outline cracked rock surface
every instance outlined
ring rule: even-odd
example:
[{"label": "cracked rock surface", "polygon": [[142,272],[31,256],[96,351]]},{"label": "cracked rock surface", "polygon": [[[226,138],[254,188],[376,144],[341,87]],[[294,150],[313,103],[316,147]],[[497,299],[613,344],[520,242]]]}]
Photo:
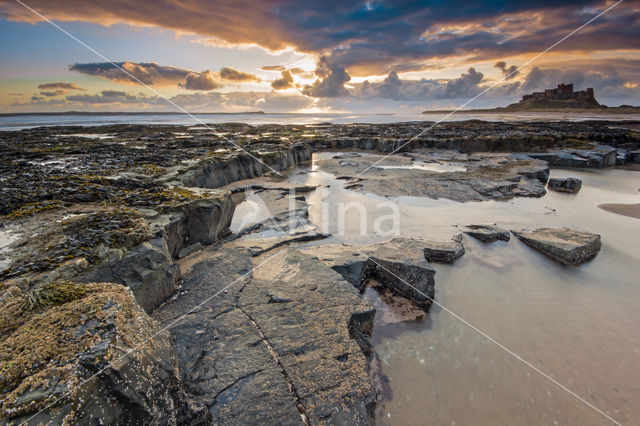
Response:
[{"label": "cracked rock surface", "polygon": [[435,271],[429,267],[424,255],[424,251],[429,242],[416,239],[397,238],[384,243],[362,246],[328,245],[305,248],[305,252],[316,255],[325,264],[340,274],[362,292],[370,278],[377,280],[381,285],[396,294],[409,300],[425,310],[430,306],[434,298],[435,290]]},{"label": "cracked rock surface", "polygon": [[[281,424],[337,424],[371,424],[375,405],[376,391],[369,377],[368,343],[375,313],[371,306],[359,298],[357,290],[336,273],[312,256],[291,248],[254,258],[254,266],[250,254],[239,249],[204,250],[196,260],[191,259],[191,270],[185,274],[185,284],[180,295],[154,312],[152,316],[164,323],[169,323],[186,314],[184,318],[170,328],[176,346],[180,367],[189,395],[196,403],[207,407],[214,424],[274,423]],[[267,256],[271,257],[264,265],[260,266]]]}]

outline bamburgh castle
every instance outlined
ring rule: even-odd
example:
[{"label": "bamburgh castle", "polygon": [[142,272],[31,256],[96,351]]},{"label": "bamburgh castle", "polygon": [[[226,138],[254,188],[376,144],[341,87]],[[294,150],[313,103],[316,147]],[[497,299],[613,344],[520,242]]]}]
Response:
[{"label": "bamburgh castle", "polygon": [[580,101],[595,101],[594,91],[592,87],[582,91],[573,91],[573,84],[558,84],[557,89],[547,89],[543,92],[536,92],[522,96],[522,101],[533,100],[565,100],[572,99]]}]

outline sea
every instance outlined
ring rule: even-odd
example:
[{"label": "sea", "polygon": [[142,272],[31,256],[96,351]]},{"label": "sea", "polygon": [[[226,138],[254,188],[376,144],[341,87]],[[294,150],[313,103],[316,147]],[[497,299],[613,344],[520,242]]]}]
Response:
[{"label": "sea", "polygon": [[365,114],[343,113],[200,113],[189,115],[182,113],[75,113],[53,114],[0,114],[0,131],[11,131],[46,126],[95,126],[121,124],[156,124],[189,125],[216,124],[234,122],[240,122],[253,125],[270,124],[292,124],[311,125],[315,124],[384,123],[426,121],[424,122],[477,120],[509,122],[518,121],[570,121],[603,120],[619,121],[626,120],[640,120],[640,114],[565,113],[557,112],[488,113],[477,113],[461,111],[455,113],[439,112],[420,114]]}]

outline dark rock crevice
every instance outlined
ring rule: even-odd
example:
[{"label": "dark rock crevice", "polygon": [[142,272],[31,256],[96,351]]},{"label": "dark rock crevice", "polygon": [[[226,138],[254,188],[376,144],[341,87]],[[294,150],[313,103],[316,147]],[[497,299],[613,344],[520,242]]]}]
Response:
[{"label": "dark rock crevice", "polygon": [[[252,377],[266,370],[262,369],[257,369],[239,377],[227,386],[221,389],[214,395],[213,396],[215,400],[218,400],[220,396],[231,388],[235,386],[239,383],[244,380]],[[203,380],[205,379],[201,379],[199,380]]]},{"label": "dark rock crevice", "polygon": [[[223,422],[235,424],[262,422],[277,424],[315,424],[334,423],[340,418],[348,418],[358,424],[371,424],[376,392],[368,377],[368,360],[353,331],[361,333],[363,339],[370,335],[375,311],[361,301],[356,290],[319,262],[292,249],[283,249],[287,267],[278,262],[279,256],[264,266],[280,272],[299,270],[295,276],[267,273],[249,277],[228,288],[196,313],[189,314],[170,329],[178,356],[182,379],[193,404],[207,407],[213,423]],[[251,267],[249,252],[223,247],[216,250],[206,248],[201,255],[202,259],[185,275],[184,291],[152,314],[163,322],[170,322],[189,311],[193,305],[226,287]]]},{"label": "dark rock crevice", "polygon": [[294,399],[296,407],[300,413],[302,423],[309,426],[310,424],[309,420],[307,419],[306,410],[298,394],[298,392],[287,371],[275,350],[265,335],[261,327],[249,313],[241,307],[238,306],[238,309],[243,312],[255,327],[273,359],[274,362],[276,363],[286,382],[292,397]]},{"label": "dark rock crevice", "polygon": [[261,176],[274,170],[283,171],[302,162],[310,160],[312,149],[307,143],[294,143],[287,147],[269,152],[252,153],[252,155],[244,152],[238,154],[229,159],[220,159],[214,158],[201,160],[195,165],[180,173],[177,177],[182,185],[189,187],[218,188],[237,181]]}]

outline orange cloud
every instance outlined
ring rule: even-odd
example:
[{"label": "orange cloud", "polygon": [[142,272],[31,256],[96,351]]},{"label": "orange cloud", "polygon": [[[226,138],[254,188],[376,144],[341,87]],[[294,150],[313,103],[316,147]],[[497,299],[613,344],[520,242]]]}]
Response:
[{"label": "orange cloud", "polygon": [[260,80],[256,75],[226,67],[217,72],[207,70],[200,72],[195,72],[187,69],[160,65],[156,63],[136,63],[125,61],[116,63],[105,62],[101,63],[76,63],[68,68],[73,71],[88,75],[100,77],[121,83],[134,84],[142,83],[147,85],[168,86],[176,86],[190,90],[202,90],[209,91],[223,87],[222,80],[240,83]]},{"label": "orange cloud", "polygon": [[281,72],[282,78],[277,79],[271,82],[271,87],[276,90],[283,90],[288,89],[294,87],[294,78],[289,70],[285,70]]}]

